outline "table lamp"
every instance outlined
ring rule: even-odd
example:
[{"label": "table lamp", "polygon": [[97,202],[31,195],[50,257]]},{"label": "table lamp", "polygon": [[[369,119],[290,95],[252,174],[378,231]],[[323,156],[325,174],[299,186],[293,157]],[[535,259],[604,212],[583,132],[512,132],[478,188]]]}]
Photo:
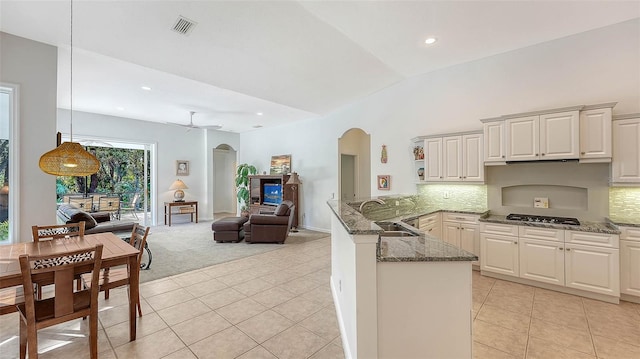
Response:
[{"label": "table lamp", "polygon": [[174,195],[174,201],[177,202],[184,202],[184,197],[185,195],[183,189],[189,189],[186,185],[182,180],[178,179],[173,182],[169,189],[171,190],[175,190]]},{"label": "table lamp", "polygon": [[[301,183],[297,173],[293,172],[290,177],[288,181],[287,180],[286,185],[291,185],[293,196],[294,203],[298,204],[297,203],[297,196],[298,188]],[[293,226],[291,230],[293,232],[298,232],[297,227],[297,220],[296,221],[296,226]],[[297,213],[295,213],[296,218],[297,219]]]}]

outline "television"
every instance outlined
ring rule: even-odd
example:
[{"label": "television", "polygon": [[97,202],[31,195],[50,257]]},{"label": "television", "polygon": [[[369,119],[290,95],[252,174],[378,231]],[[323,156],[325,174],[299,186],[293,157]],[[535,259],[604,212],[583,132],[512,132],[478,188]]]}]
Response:
[{"label": "television", "polygon": [[282,201],[282,184],[274,183],[263,183],[263,205],[271,205],[278,206]]}]

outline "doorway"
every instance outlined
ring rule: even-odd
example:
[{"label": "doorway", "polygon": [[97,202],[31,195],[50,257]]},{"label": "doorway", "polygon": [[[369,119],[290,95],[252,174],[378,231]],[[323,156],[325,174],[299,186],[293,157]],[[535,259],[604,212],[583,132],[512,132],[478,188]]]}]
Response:
[{"label": "doorway", "polygon": [[358,128],[352,128],[347,131],[338,140],[339,165],[338,172],[338,192],[340,196],[340,200],[348,200],[370,198],[372,184],[371,173],[370,135]]},{"label": "doorway", "polygon": [[341,154],[341,174],[340,200],[353,201],[356,197],[356,173],[357,175],[356,164],[357,160],[355,155]]},{"label": "doorway", "polygon": [[236,157],[236,151],[230,146],[226,144],[221,144],[213,150],[213,212],[214,219],[228,214],[235,215],[237,208],[235,181]]}]

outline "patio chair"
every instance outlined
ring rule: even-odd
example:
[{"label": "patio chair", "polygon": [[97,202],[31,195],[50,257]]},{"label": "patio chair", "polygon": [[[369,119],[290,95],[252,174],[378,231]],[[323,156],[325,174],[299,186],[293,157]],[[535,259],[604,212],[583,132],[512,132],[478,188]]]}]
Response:
[{"label": "patio chair", "polygon": [[[91,358],[98,358],[98,279],[100,271],[103,246],[100,244],[93,248],[69,251],[62,254],[28,255],[21,255],[19,259],[25,297],[25,302],[17,306],[20,314],[20,358],[25,359],[28,350],[29,359],[38,359],[38,340],[37,331],[41,329],[79,318],[89,317],[89,345]],[[34,296],[33,285],[44,279],[55,283],[55,297],[39,300]],[[91,274],[91,281],[93,285],[78,291],[74,291],[73,280],[77,274]]]},{"label": "patio chair", "polygon": [[84,197],[69,197],[69,204],[73,205],[73,206],[84,210],[90,213],[93,209],[93,198],[91,197],[86,198]]},{"label": "patio chair", "polygon": [[137,207],[141,198],[140,193],[135,193],[131,200],[128,204],[122,206],[121,208],[121,212],[123,213],[128,212],[132,214],[137,219],[139,219],[136,212]]},{"label": "patio chair", "polygon": [[120,196],[103,196],[99,198],[98,212],[110,212],[113,219],[120,219]]}]

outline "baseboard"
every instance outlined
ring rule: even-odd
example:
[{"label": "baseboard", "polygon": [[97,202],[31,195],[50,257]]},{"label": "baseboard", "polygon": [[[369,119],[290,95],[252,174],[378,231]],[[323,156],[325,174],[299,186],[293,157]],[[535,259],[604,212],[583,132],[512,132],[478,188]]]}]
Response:
[{"label": "baseboard", "polygon": [[629,302],[637,303],[640,304],[640,296],[629,295],[627,294],[621,293],[620,298],[622,300]]},{"label": "baseboard", "polygon": [[352,359],[351,354],[349,343],[347,339],[345,327],[342,318],[343,318],[342,313],[337,297],[337,293],[333,279],[333,275],[330,278],[330,285],[338,322],[342,343],[345,359]]},{"label": "baseboard", "polygon": [[306,226],[300,226],[297,228],[301,229],[305,229],[320,232],[330,234],[331,232],[331,230],[329,229],[321,228]]}]

